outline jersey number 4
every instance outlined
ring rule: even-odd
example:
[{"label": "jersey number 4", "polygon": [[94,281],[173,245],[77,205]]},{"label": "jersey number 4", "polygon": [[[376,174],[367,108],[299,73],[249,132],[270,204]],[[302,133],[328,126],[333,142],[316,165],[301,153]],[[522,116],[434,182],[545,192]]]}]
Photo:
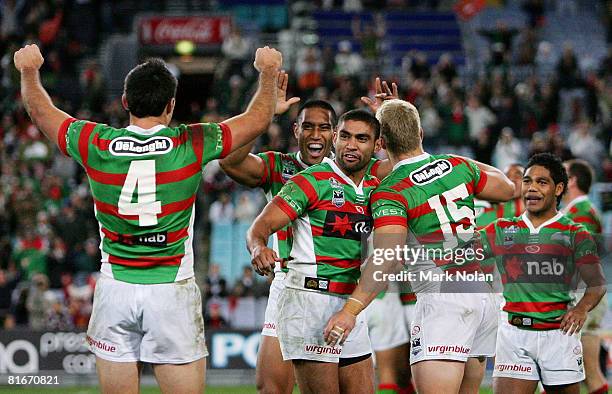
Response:
[{"label": "jersey number 4", "polygon": [[[440,200],[440,195],[436,195],[428,199],[428,203],[435,212],[440,223],[440,227],[446,240],[443,245],[446,248],[455,248],[458,244],[457,237],[463,241],[468,241],[472,238],[474,231],[474,211],[467,206],[458,207],[455,201],[464,199],[469,197],[469,193],[465,184],[463,183],[455,187],[442,193],[446,203],[446,207],[450,216],[446,212]],[[453,235],[453,231],[450,223],[451,219],[455,223],[462,221],[467,218],[471,224],[467,226],[461,225],[457,226],[457,236]]]},{"label": "jersey number 4", "polygon": [[[157,215],[161,213],[161,202],[156,200],[156,185],[155,160],[136,160],[131,162],[118,202],[118,212],[122,215],[134,215],[138,216],[139,226],[152,226],[158,223]],[[137,188],[137,203],[132,202],[134,192]]]}]

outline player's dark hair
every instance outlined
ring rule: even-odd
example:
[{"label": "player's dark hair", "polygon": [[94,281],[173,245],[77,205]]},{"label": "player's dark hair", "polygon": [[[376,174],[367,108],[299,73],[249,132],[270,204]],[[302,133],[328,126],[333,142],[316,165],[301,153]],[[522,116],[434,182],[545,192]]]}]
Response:
[{"label": "player's dark hair", "polygon": [[300,107],[297,114],[298,120],[303,111],[310,108],[319,108],[331,112],[331,123],[334,128],[337,124],[337,115],[333,107],[329,102],[322,100],[308,100]]},{"label": "player's dark hair", "polygon": [[338,124],[347,121],[360,121],[365,123],[369,125],[372,129],[374,131],[375,139],[378,139],[380,136],[380,124],[374,115],[368,112],[363,110],[355,109],[356,110],[351,110],[341,115],[338,120]]},{"label": "player's dark hair", "polygon": [[124,89],[128,106],[128,111],[134,116],[141,118],[152,116],[160,116],[171,99],[175,97],[178,83],[176,79],[169,70],[163,60],[156,58],[148,60],[132,69],[125,78]]},{"label": "player's dark hair", "polygon": [[546,152],[548,153],[541,153],[533,155],[529,160],[525,169],[526,172],[531,167],[537,165],[546,168],[549,172],[555,184],[563,183],[563,191],[557,198],[557,207],[560,203],[561,199],[567,190],[568,176],[564,166],[559,158],[553,154]]},{"label": "player's dark hair", "polygon": [[577,186],[583,193],[588,194],[590,190],[594,177],[594,171],[590,164],[583,160],[577,159],[566,161],[567,167],[568,177],[576,177]]}]

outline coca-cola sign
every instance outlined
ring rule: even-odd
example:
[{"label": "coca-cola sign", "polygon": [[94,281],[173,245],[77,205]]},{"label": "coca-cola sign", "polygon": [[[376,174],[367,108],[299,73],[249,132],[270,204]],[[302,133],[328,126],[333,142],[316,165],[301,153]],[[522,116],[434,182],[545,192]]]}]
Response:
[{"label": "coca-cola sign", "polygon": [[221,44],[223,40],[229,32],[231,23],[230,16],[187,16],[175,17],[153,16],[140,19],[138,26],[138,31],[140,43],[144,45],[171,45],[182,40],[186,40],[191,41],[196,44]]}]

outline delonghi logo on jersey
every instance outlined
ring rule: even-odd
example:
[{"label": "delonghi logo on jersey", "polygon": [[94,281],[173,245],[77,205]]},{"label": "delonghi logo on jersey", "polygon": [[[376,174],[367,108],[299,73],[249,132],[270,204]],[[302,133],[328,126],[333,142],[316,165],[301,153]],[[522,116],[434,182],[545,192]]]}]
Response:
[{"label": "delonghi logo on jersey", "polygon": [[448,160],[444,159],[440,159],[430,163],[429,163],[411,172],[409,176],[413,183],[420,185],[428,184],[446,175],[451,172],[452,168],[452,164]]},{"label": "delonghi logo on jersey", "polygon": [[130,156],[153,155],[161,155],[169,152],[173,146],[172,140],[170,138],[162,136],[156,136],[143,141],[137,139],[132,137],[119,137],[112,140],[109,146],[110,153],[115,156]]}]

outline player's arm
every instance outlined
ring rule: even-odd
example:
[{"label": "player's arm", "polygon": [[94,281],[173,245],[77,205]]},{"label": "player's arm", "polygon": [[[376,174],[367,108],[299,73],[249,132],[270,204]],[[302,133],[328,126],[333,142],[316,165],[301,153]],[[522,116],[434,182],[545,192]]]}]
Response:
[{"label": "player's arm", "polygon": [[[251,187],[258,186],[265,174],[265,162],[258,156],[250,153],[250,152],[256,140],[252,140],[241,148],[237,149],[220,161],[220,165],[227,175],[240,184]],[[288,81],[288,76],[285,71],[281,71],[278,76],[277,83],[277,95],[275,109],[275,115],[280,115],[284,113],[294,104],[300,101],[299,97],[294,97],[287,100],[286,96]]]},{"label": "player's arm", "polygon": [[291,221],[289,215],[284,211],[272,200],[266,206],[260,215],[256,218],[254,222],[247,232],[246,240],[248,249],[252,257],[252,264],[256,272],[261,275],[266,275],[272,272],[276,262],[281,261],[275,251],[267,247],[269,237],[277,231],[288,225]]},{"label": "player's arm", "polygon": [[21,75],[21,95],[25,108],[34,124],[52,141],[58,144],[58,133],[61,126],[70,116],[56,107],[53,103],[49,95],[41,84],[39,70],[44,61],[40,50],[36,44],[27,45],[14,53],[14,62],[15,66]]},{"label": "player's arm", "polygon": [[600,301],[606,292],[606,283],[604,275],[597,252],[597,247],[591,235],[583,228],[575,234],[575,243],[574,257],[581,279],[586,283],[586,289],[583,297],[577,304],[561,317],[561,324],[560,329],[565,333],[571,335],[580,331],[586,320],[588,312],[594,308]]},{"label": "player's arm", "polygon": [[373,301],[380,292],[385,291],[388,285],[387,275],[398,272],[402,269],[401,261],[397,255],[397,246],[402,247],[405,243],[408,228],[398,225],[386,225],[375,229],[374,234],[374,254],[368,261],[360,277],[359,283],[341,310],[330,318],[324,330],[324,337],[328,345],[333,346],[337,344],[343,344],[355,325],[357,316]]},{"label": "player's arm", "polygon": [[231,131],[231,145],[230,152],[237,150],[253,140],[266,130],[271,120],[274,113],[276,101],[276,88],[278,75],[282,62],[282,56],[280,52],[272,48],[266,47],[257,49],[255,59],[254,66],[259,72],[259,84],[256,92],[249,104],[245,112],[237,116],[231,118],[223,122]]},{"label": "player's arm", "polygon": [[512,181],[500,170],[495,167],[488,165],[472,159],[459,156],[463,159],[469,161],[478,167],[481,172],[481,177],[485,175],[484,184],[481,190],[476,192],[476,197],[480,199],[495,202],[504,202],[513,198],[515,191],[515,187]]}]

